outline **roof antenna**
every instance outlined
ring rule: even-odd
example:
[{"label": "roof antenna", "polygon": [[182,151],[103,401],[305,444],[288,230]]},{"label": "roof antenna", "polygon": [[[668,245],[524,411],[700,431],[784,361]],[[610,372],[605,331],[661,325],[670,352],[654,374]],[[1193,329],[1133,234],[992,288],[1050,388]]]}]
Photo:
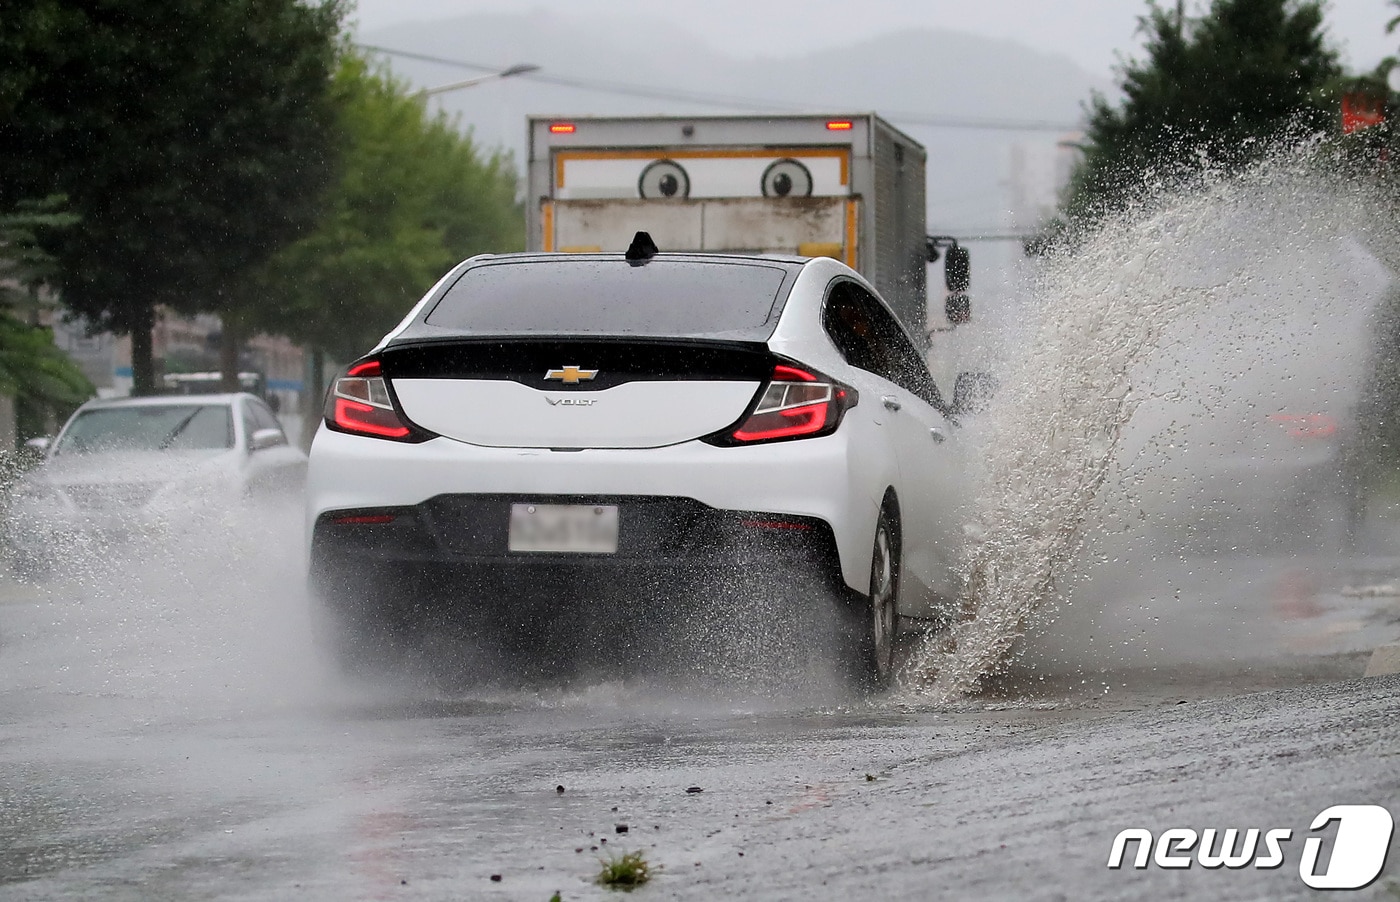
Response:
[{"label": "roof antenna", "polygon": [[647,231],[637,231],[630,246],[625,253],[625,258],[633,266],[643,265],[651,259],[658,253],[659,249]]}]

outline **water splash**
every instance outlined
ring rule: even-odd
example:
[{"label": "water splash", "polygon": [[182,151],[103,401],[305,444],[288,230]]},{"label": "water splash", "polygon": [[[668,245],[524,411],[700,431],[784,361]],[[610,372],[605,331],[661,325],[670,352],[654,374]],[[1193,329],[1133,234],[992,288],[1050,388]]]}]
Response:
[{"label": "water splash", "polygon": [[[1001,372],[1002,390],[981,425],[974,498],[966,521],[965,585],[951,629],[925,638],[901,674],[904,687],[926,700],[947,701],[972,692],[1011,657],[1030,627],[1051,615],[1091,528],[1113,519],[1103,507],[1106,483],[1118,489],[1145,457],[1165,467],[1180,450],[1188,421],[1201,422],[1241,390],[1232,382],[1261,362],[1270,379],[1291,379],[1290,330],[1310,321],[1312,333],[1337,310],[1357,305],[1352,269],[1361,244],[1394,269],[1400,252],[1394,216],[1386,216],[1362,185],[1329,172],[1315,147],[1282,151],[1239,176],[1206,175],[1192,190],[1145,205],[1104,225],[1072,251],[1047,260],[1037,277],[1020,336],[1008,344]],[[1232,337],[1232,330],[1264,323],[1271,342]],[[1157,419],[1145,426],[1134,418],[1145,403],[1156,407]],[[1278,317],[1278,332],[1269,333],[1270,317]],[[1124,443],[1132,430],[1148,433]]]}]

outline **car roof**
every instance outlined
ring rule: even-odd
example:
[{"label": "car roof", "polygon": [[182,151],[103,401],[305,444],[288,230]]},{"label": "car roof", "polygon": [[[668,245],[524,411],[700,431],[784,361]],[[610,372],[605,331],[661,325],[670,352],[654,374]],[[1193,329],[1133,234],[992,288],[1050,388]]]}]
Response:
[{"label": "car roof", "polygon": [[[646,261],[730,263],[737,265],[776,264],[794,272],[815,258],[778,254],[759,254],[692,252],[662,252],[656,254]],[[538,252],[520,252],[504,254],[485,254],[476,256],[463,262],[470,265],[527,262],[571,261],[598,261],[617,262],[626,260],[623,252],[596,253]],[[636,265],[646,265],[640,262]]]}]

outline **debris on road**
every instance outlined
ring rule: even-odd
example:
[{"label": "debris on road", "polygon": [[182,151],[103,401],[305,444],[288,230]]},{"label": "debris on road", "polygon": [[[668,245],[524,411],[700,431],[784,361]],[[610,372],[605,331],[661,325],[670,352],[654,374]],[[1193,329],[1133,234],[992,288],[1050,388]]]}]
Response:
[{"label": "debris on road", "polygon": [[602,861],[603,867],[596,880],[598,884],[611,888],[630,889],[645,883],[650,879],[652,868],[640,850]]}]

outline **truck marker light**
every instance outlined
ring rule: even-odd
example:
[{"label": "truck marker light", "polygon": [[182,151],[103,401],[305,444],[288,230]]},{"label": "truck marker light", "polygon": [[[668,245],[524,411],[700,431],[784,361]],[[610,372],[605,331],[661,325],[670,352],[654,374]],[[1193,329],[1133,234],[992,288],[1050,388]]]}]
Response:
[{"label": "truck marker light", "polygon": [[849,120],[831,120],[826,122],[826,129],[834,131],[847,131],[853,129],[853,123]]},{"label": "truck marker light", "polygon": [[552,123],[549,127],[550,132],[556,134],[573,134],[576,130],[576,126],[572,123]]}]

